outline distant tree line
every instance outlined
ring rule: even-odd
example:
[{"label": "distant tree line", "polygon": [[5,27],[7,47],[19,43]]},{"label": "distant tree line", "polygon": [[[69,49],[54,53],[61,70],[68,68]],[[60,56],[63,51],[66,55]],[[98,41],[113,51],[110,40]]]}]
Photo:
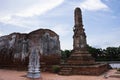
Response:
[{"label": "distant tree line", "polygon": [[[90,54],[94,57],[96,61],[120,61],[120,46],[118,47],[107,47],[106,49],[91,47],[93,46],[88,46],[88,50]],[[71,54],[71,50],[61,50],[61,58],[62,60],[66,60]]]},{"label": "distant tree line", "polygon": [[97,61],[120,61],[120,46],[118,47],[107,47],[106,49],[96,48],[89,46],[88,45],[88,50],[92,55],[95,59]]}]

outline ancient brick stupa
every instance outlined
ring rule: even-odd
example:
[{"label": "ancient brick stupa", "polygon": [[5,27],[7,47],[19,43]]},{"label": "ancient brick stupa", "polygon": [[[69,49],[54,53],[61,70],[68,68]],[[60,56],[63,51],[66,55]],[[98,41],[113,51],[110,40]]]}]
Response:
[{"label": "ancient brick stupa", "polygon": [[88,51],[87,48],[86,34],[85,34],[82,21],[82,16],[80,8],[76,8],[75,11],[74,15],[75,23],[74,29],[73,32],[74,30],[73,41],[73,48],[71,56],[70,56],[66,62],[67,63],[61,64],[61,69],[59,73],[59,74],[64,75],[80,74],[89,75],[98,75],[106,71],[107,69],[107,64],[104,64],[96,63],[94,59]]}]

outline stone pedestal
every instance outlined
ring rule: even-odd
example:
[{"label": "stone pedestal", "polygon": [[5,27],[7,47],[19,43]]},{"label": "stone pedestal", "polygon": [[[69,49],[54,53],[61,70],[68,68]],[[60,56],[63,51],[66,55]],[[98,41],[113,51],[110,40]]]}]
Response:
[{"label": "stone pedestal", "polygon": [[30,78],[40,78],[40,72],[28,72],[27,77]]},{"label": "stone pedestal", "polygon": [[31,53],[29,57],[29,61],[28,70],[27,77],[30,78],[40,78],[40,72],[39,68],[40,66],[39,61],[39,57],[38,50],[34,48],[33,48]]},{"label": "stone pedestal", "polygon": [[28,70],[27,77],[30,78],[40,78],[40,72],[39,67],[34,68],[33,69],[31,65]]}]

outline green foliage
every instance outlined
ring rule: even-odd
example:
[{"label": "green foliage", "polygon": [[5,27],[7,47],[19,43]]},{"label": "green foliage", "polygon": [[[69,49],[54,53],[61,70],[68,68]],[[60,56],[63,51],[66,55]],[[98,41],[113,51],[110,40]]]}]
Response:
[{"label": "green foliage", "polygon": [[[92,47],[88,45],[88,50],[90,54],[91,52],[91,54],[95,59],[97,61],[120,61],[120,47],[108,47],[105,49],[98,48]],[[63,50],[65,51],[61,50],[61,57],[62,61],[66,61],[67,59],[71,54],[71,50]]]},{"label": "green foliage", "polygon": [[98,48],[100,49],[96,48],[93,47],[89,46],[88,46],[88,50],[92,55],[95,59],[95,60],[100,61],[119,61],[120,59],[120,47],[108,47],[105,49]]},{"label": "green foliage", "polygon": [[88,47],[89,54],[90,52],[91,54],[95,59],[96,60],[103,55],[101,47],[100,49],[99,49],[89,46]]},{"label": "green foliage", "polygon": [[54,65],[52,66],[52,70],[54,73],[58,73],[60,70],[60,66],[56,65]]},{"label": "green foliage", "polygon": [[119,68],[116,70],[120,72],[120,68]]},{"label": "green foliage", "polygon": [[66,60],[71,54],[71,50],[65,50],[63,51],[62,49],[61,54],[61,58],[62,60]]}]

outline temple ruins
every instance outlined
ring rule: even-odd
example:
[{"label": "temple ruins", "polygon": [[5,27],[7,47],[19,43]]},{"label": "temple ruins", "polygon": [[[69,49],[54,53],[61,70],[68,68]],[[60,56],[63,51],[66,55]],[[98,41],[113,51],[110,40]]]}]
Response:
[{"label": "temple ruins", "polygon": [[82,17],[82,13],[80,8],[76,8],[74,13],[74,17],[75,23],[73,31],[74,31],[73,40],[73,48],[71,56],[70,56],[66,62],[67,63],[62,63],[61,65],[61,69],[59,73],[59,74],[64,75],[82,74],[85,75],[98,75],[108,70],[108,66],[109,65],[105,64],[96,63],[94,59],[88,51],[87,48],[87,44],[85,31],[83,27]]},{"label": "temple ruins", "polygon": [[60,44],[59,37],[56,33],[51,30],[47,29],[40,29],[33,31],[27,34],[28,33],[13,33],[9,35],[1,36],[0,39],[0,68],[14,69],[21,70],[27,70],[28,66],[27,68],[29,61],[29,56],[31,52],[32,54],[31,50],[33,46],[37,48],[40,56],[41,71],[49,71],[51,69],[52,65],[58,65],[60,62],[60,52],[61,54],[60,48]]}]

